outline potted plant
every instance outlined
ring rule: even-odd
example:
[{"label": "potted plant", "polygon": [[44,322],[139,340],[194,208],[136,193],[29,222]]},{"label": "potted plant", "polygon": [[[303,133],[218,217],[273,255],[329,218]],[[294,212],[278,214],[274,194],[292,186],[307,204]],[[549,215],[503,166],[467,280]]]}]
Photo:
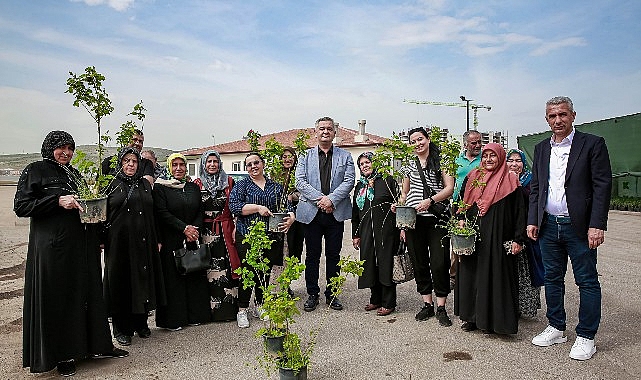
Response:
[{"label": "potted plant", "polygon": [[[265,173],[272,179],[282,183],[285,175],[292,175],[292,173],[286,173],[283,165],[282,158],[285,146],[273,138],[273,137],[265,141],[263,150],[259,150],[259,143],[260,133],[252,129],[247,134],[247,139],[251,150],[259,152],[265,161]],[[277,224],[282,223],[283,219],[288,216],[286,207],[287,203],[287,197],[295,188],[295,181],[291,180],[286,184],[288,188],[284,189],[282,196],[277,201],[277,211],[271,216],[267,227],[270,232],[279,232]],[[305,130],[300,130],[295,139],[293,145],[298,155],[302,154],[307,147],[306,142],[309,137]]]},{"label": "potted plant", "polygon": [[106,220],[107,196],[104,191],[113,177],[102,173],[101,164],[104,151],[104,144],[110,140],[109,136],[102,133],[101,124],[103,117],[110,115],[114,108],[103,85],[105,77],[96,71],[95,67],[91,66],[86,68],[84,73],[79,75],[69,72],[70,77],[67,81],[68,89],[64,92],[72,94],[75,98],[73,104],[76,107],[84,106],[96,124],[98,136],[97,145],[98,162],[93,161],[83,152],[77,151],[72,163],[77,166],[80,176],[68,171],[77,188],[77,194],[83,209],[80,214],[82,222],[89,223],[96,223]]},{"label": "potted plant", "polygon": [[[445,225],[441,225],[447,230],[447,237],[449,235],[453,253],[459,255],[470,255],[474,252],[477,234],[476,217],[472,219],[465,214],[464,219],[460,219],[457,214],[453,214],[448,220]],[[455,208],[463,213],[471,206],[464,203],[463,200],[455,201]]]},{"label": "potted plant", "polygon": [[[387,140],[375,150],[372,160],[372,166],[373,170],[381,174],[384,180],[391,175],[397,181],[398,189],[389,189],[391,194],[400,194],[400,186],[403,176],[401,168],[409,164],[414,158],[414,148],[401,139],[399,135],[393,134],[392,139]],[[396,197],[396,227],[403,229],[414,229],[416,220],[416,211],[413,207],[405,206],[403,197]]]},{"label": "potted plant", "polygon": [[[329,305],[323,314],[316,328],[309,332],[310,341],[304,344],[297,333],[293,332],[291,328],[295,322],[294,317],[301,313],[296,304],[299,298],[290,296],[287,290],[291,282],[299,278],[305,268],[304,264],[300,264],[297,258],[291,257],[286,258],[286,264],[281,274],[276,279],[276,284],[269,285],[266,280],[270,262],[263,255],[264,251],[270,247],[272,242],[266,233],[264,222],[255,220],[243,242],[249,245],[247,256],[244,262],[251,267],[253,271],[246,267],[237,269],[236,273],[240,275],[243,287],[255,286],[256,281],[254,271],[258,274],[259,286],[263,289],[264,296],[262,308],[268,317],[268,324],[256,331],[256,336],[263,340],[263,355],[257,358],[258,364],[269,374],[277,369],[281,379],[306,379],[308,367],[318,334],[322,328],[328,316]],[[340,260],[341,274],[331,279],[329,285],[332,297],[337,297],[342,291],[348,275],[361,276],[364,262],[347,257]]]},{"label": "potted plant", "polygon": [[[103,85],[105,77],[96,71],[95,66],[85,68],[85,73],[78,75],[70,72],[66,83],[68,87],[65,93],[71,93],[75,98],[73,104],[76,108],[82,106],[90,115],[97,127],[98,138],[96,146],[97,160],[91,159],[89,155],[81,150],[77,150],[71,163],[76,166],[80,175],[70,170],[67,172],[77,188],[76,193],[83,208],[80,212],[81,221],[85,223],[96,223],[105,221],[107,216],[107,189],[114,176],[102,172],[102,162],[106,144],[111,140],[110,136],[102,131],[101,122],[104,117],[110,115],[114,108]],[[117,140],[121,147],[127,145],[131,139],[136,125],[134,121],[128,121],[121,126],[121,130],[117,134]],[[144,120],[146,110],[140,101],[129,115],[136,116],[140,122]],[[110,164],[115,168],[117,158]]]}]

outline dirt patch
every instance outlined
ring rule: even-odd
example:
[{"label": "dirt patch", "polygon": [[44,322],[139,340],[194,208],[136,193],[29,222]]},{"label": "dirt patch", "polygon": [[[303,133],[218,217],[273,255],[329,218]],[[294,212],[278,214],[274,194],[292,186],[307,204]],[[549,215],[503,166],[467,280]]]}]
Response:
[{"label": "dirt patch", "polygon": [[449,362],[455,360],[472,360],[472,357],[470,353],[458,351],[451,351],[453,352],[448,352],[443,354],[443,356],[446,362]]},{"label": "dirt patch", "polygon": [[0,326],[0,334],[7,334],[15,332],[18,332],[22,330],[22,321],[23,321],[22,317],[12,321],[7,324]]}]

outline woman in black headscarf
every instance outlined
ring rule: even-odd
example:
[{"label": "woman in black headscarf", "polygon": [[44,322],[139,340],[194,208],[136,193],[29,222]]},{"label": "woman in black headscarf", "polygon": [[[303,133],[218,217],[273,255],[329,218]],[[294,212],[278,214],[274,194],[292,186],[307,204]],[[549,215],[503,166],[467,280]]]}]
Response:
[{"label": "woman in black headscarf", "polygon": [[355,187],[352,212],[352,237],[354,249],[360,249],[360,259],[365,261],[363,274],[358,278],[358,288],[371,288],[370,302],[364,307],[368,311],[377,310],[377,315],[384,316],[394,312],[396,305],[396,284],[392,282],[392,271],[393,257],[399,245],[399,233],[395,226],[396,221],[395,215],[390,209],[398,196],[397,192],[398,188],[397,182],[391,177],[383,178],[377,173],[372,170],[372,152],[365,152],[358,157],[357,163],[361,176]]},{"label": "woman in black headscarf", "polygon": [[154,216],[152,186],[148,181],[144,180],[138,169],[140,156],[136,148],[126,147],[119,152],[115,177],[108,191],[108,220],[106,226],[104,293],[114,329],[114,336],[119,344],[126,346],[130,345],[132,337],[136,332],[140,338],[149,338],[151,332],[147,324],[147,313],[156,308],[157,303],[164,304],[164,289],[162,281]]},{"label": "woman in black headscarf", "polygon": [[57,366],[59,373],[67,377],[76,373],[75,361],[91,356],[108,357],[126,357],[128,352],[113,347],[102,292],[100,253],[97,225],[81,224],[78,211],[81,207],[74,195],[77,189],[69,174],[80,174],[69,165],[76,146],[71,135],[63,131],[51,131],[44,140],[41,151],[44,160],[29,164],[23,171],[19,180],[14,202],[14,211],[18,217],[31,217],[25,277],[23,318],[23,367],[30,367],[30,372],[46,372]]}]

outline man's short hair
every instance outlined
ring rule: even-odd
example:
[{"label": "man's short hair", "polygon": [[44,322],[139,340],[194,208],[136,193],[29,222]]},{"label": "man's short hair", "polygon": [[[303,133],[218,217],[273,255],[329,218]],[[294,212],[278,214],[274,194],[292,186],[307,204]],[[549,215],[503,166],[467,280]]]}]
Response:
[{"label": "man's short hair", "polygon": [[140,129],[134,129],[133,134],[134,132],[134,135],[144,136],[143,131]]},{"label": "man's short hair", "polygon": [[479,134],[477,135],[481,136],[481,134],[479,131],[475,130],[469,130],[465,132],[464,132],[463,136],[463,140],[466,144],[468,141],[469,136],[473,134]]},{"label": "man's short hair", "polygon": [[552,98],[546,102],[546,108],[551,105],[569,104],[568,105],[570,112],[574,112],[572,100],[569,97],[565,96],[557,96]]},{"label": "man's short hair", "polygon": [[152,150],[142,150],[144,151],[140,152],[142,156],[142,153],[147,153],[152,157],[155,159],[157,159],[157,158],[154,151]]},{"label": "man's short hair", "polygon": [[317,128],[318,127],[320,122],[323,121],[328,121],[332,123],[332,126],[336,125],[335,124],[334,120],[330,117],[326,116],[324,117],[322,117],[317,120],[316,120],[315,124],[315,128]]}]

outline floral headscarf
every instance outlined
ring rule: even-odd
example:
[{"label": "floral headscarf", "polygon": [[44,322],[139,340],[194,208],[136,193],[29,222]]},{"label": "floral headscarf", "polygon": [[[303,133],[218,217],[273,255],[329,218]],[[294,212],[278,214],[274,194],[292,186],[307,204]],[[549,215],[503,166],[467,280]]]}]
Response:
[{"label": "floral headscarf", "polygon": [[[200,166],[200,175],[199,177],[203,186],[210,194],[215,195],[217,191],[223,190],[228,187],[228,175],[223,169],[223,165],[220,154],[214,150],[208,150],[201,155]],[[208,174],[205,168],[207,160],[212,155],[217,157],[219,162],[219,171],[214,174]]]},{"label": "floral headscarf", "polygon": [[531,170],[529,166],[524,152],[518,149],[512,149],[507,152],[507,159],[514,153],[518,153],[521,157],[523,165],[523,170],[519,176],[519,180],[522,186],[526,186],[530,183],[532,174]]},{"label": "floral headscarf", "polygon": [[41,149],[41,154],[43,158],[48,159],[54,160],[54,150],[65,145],[71,145],[71,149],[75,151],[75,143],[73,138],[68,132],[62,131],[50,131],[43,141]]},{"label": "floral headscarf", "polygon": [[[360,170],[361,177],[360,175],[359,182],[363,184],[358,193],[356,197],[356,203],[359,209],[359,210],[363,210],[365,203],[366,198],[371,202],[374,197],[374,180],[380,175],[373,171],[369,176],[365,176],[363,172]],[[361,170],[359,164],[362,157],[366,158],[371,162],[373,158],[373,152],[363,152],[357,159],[357,165]]]}]

